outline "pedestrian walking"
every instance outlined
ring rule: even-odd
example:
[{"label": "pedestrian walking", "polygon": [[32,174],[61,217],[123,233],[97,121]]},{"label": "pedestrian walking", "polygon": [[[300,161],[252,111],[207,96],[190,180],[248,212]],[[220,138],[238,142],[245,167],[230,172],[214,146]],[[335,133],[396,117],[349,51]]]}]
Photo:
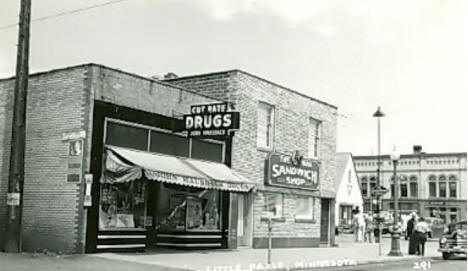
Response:
[{"label": "pedestrian walking", "polygon": [[363,215],[360,211],[358,207],[356,207],[354,211],[353,220],[352,219],[353,225],[355,238],[355,242],[362,242],[364,235],[365,223]]},{"label": "pedestrian walking", "polygon": [[373,241],[373,237],[372,239],[374,228],[374,226],[373,217],[369,215],[365,217],[365,230],[364,241],[367,242],[372,243]]},{"label": "pedestrian walking", "polygon": [[417,223],[417,218],[416,213],[413,212],[411,215],[411,219],[408,222],[406,230],[407,238],[409,238],[409,242],[408,253],[409,255],[413,255],[416,254],[416,237],[415,232],[414,230]]},{"label": "pedestrian walking", "polygon": [[412,219],[408,220],[406,227],[406,231],[405,240],[408,240],[412,233],[413,233],[414,229],[415,226],[417,222],[416,219],[416,214],[414,213],[411,214],[411,218]]},{"label": "pedestrian walking", "polygon": [[414,233],[416,240],[416,254],[421,255],[419,256],[424,256],[425,252],[425,244],[427,240],[426,232],[427,233],[429,229],[429,227],[427,223],[426,223],[424,218],[422,217],[421,217],[416,225],[414,231],[416,232]]}]

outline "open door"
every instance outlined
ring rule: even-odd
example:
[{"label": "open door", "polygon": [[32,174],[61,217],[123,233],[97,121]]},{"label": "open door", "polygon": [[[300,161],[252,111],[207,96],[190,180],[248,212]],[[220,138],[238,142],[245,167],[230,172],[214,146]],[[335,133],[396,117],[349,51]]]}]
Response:
[{"label": "open door", "polygon": [[330,229],[329,231],[330,225],[330,201],[327,199],[321,199],[321,216],[320,221],[321,219],[320,228],[320,243],[323,244],[328,244],[329,242],[329,235]]}]

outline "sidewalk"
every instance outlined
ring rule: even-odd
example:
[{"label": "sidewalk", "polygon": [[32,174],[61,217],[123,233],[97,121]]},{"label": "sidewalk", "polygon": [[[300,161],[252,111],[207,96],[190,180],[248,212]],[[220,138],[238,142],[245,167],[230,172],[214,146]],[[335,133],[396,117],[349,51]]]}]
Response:
[{"label": "sidewalk", "polygon": [[[413,260],[420,260],[421,257],[407,255],[408,242],[401,238],[400,245],[404,256],[400,257],[386,256],[390,250],[391,238],[383,237],[381,245],[381,256],[379,256],[379,245],[375,243],[355,243],[350,235],[337,236],[337,247],[283,249],[272,249],[272,264],[267,266],[267,249],[257,249],[243,248],[236,250],[211,250],[183,251],[170,249],[151,251],[137,254],[133,253],[106,253],[94,254],[90,256],[114,260],[118,260],[150,265],[154,265],[181,269],[207,271],[219,271],[264,269],[302,269],[329,266],[356,265],[390,261]],[[440,253],[437,252],[438,242],[426,242],[426,257],[440,257]]]}]

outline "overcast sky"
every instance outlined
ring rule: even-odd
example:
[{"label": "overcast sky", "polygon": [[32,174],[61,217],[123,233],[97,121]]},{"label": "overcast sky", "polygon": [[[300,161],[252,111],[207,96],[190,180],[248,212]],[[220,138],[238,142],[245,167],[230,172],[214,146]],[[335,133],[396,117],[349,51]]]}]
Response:
[{"label": "overcast sky", "polygon": [[[413,145],[422,145],[425,152],[466,152],[468,148],[467,98],[468,84],[468,0],[390,0],[386,1],[368,0],[341,1],[279,0],[128,0],[64,16],[33,22],[31,29],[30,70],[34,72],[91,62],[97,63],[147,76],[164,74],[170,71],[180,76],[232,69],[241,69],[337,106],[340,114],[338,118],[338,151],[347,151],[357,155],[377,154],[377,120],[371,116],[379,104],[386,115],[382,120],[382,153],[389,153],[395,144],[400,153],[410,153]],[[107,2],[110,0],[33,0],[32,19]],[[17,26],[0,30],[0,78],[14,75],[16,58]],[[19,0],[0,0],[0,28],[17,23],[19,11]]]}]

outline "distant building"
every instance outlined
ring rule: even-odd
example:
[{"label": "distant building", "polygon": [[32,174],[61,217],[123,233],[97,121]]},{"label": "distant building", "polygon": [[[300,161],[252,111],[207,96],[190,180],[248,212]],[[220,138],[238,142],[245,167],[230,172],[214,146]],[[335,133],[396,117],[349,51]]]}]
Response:
[{"label": "distant building", "polygon": [[335,183],[337,194],[336,193],[335,212],[335,226],[339,228],[339,229],[348,227],[351,225],[353,208],[358,207],[362,212],[363,208],[363,200],[359,183],[358,176],[356,172],[351,153],[337,153],[336,158],[336,174]]},{"label": "distant building", "polygon": [[[415,211],[421,216],[440,217],[448,223],[453,219],[466,219],[467,207],[467,153],[424,153],[420,146],[414,146],[413,154],[401,154],[397,168],[399,179],[399,208],[403,214]],[[370,211],[370,192],[376,184],[377,178],[377,156],[353,156],[354,162],[359,178],[364,199],[364,211]],[[393,166],[389,155],[381,155],[381,185],[391,190],[383,197],[382,210],[393,210]]]}]

